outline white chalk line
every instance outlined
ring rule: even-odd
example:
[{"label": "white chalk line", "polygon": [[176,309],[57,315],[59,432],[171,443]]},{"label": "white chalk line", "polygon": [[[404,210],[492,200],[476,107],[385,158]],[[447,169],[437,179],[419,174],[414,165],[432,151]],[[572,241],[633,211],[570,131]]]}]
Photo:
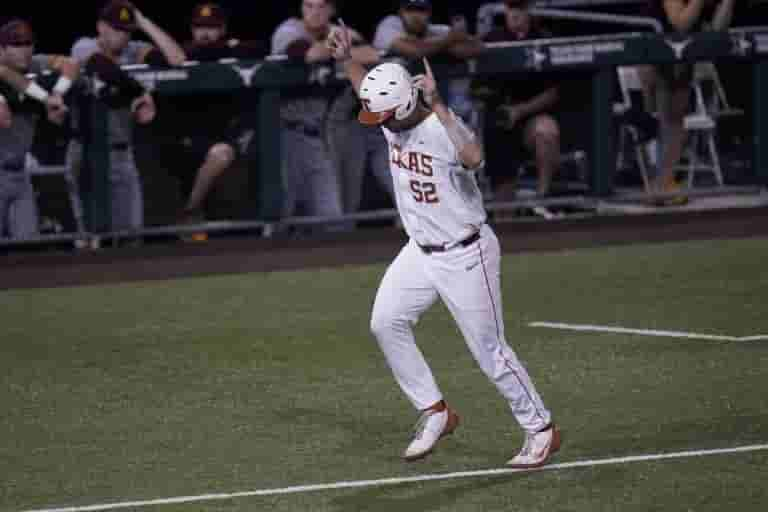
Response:
[{"label": "white chalk line", "polygon": [[372,480],[351,481],[256,490],[241,492],[209,494],[138,501],[31,510],[24,512],[92,512],[132,508],[229,500],[240,498],[286,495],[322,491],[357,488],[389,486],[410,483],[468,478],[498,476],[522,473],[549,471],[654,461],[764,451],[768,450],[768,444],[756,444],[729,448],[662,453],[578,461],[554,464],[533,470],[527,470],[503,468],[438,474],[432,474]]},{"label": "white chalk line", "polygon": [[646,336],[692,339],[715,341],[736,342],[746,342],[768,340],[768,335],[760,335],[740,337],[732,336],[695,333],[676,331],[658,330],[638,329],[615,326],[606,326],[582,324],[575,324],[548,322],[532,322],[528,324],[531,327],[556,329],[586,332],[593,332],[627,334]]}]

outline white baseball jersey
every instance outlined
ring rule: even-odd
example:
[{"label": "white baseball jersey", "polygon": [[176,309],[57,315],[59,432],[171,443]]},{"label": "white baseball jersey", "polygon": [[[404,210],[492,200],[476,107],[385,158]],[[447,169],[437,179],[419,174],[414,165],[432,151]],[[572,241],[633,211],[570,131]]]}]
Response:
[{"label": "white baseball jersey", "polygon": [[[391,169],[394,180],[396,201],[406,230],[411,239],[386,271],[379,288],[372,311],[371,328],[400,387],[416,409],[422,411],[444,399],[432,372],[414,338],[413,327],[424,312],[440,298],[452,314],[471,352],[483,371],[507,401],[519,425],[528,433],[536,432],[551,423],[551,414],[544,405],[525,368],[505,339],[500,274],[501,251],[498,239],[487,224],[482,198],[474,173],[463,168],[457,151],[437,115],[433,113],[413,129],[397,133],[383,129],[389,144]],[[444,251],[423,251],[424,245],[444,245]],[[480,234],[475,241],[465,245],[458,243],[475,233]]]},{"label": "white baseball jersey", "polygon": [[393,176],[396,201],[406,233],[420,245],[443,245],[449,247],[479,231],[486,220],[486,214],[474,171],[465,169],[459,159],[458,152],[437,115],[433,113],[417,126],[409,130],[397,132],[382,128],[389,144],[390,166]]}]

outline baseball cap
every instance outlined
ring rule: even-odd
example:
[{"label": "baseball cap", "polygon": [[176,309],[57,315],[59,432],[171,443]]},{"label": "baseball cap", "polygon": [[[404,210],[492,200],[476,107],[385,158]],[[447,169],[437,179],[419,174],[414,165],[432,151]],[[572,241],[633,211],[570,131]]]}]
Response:
[{"label": "baseball cap", "polygon": [[33,44],[35,41],[35,36],[29,23],[20,19],[13,19],[0,26],[0,44],[4,45],[25,44]]},{"label": "baseball cap", "polygon": [[432,6],[431,0],[401,0],[400,4],[402,9],[423,10],[431,10]]},{"label": "baseball cap", "polygon": [[104,7],[100,14],[99,19],[107,23],[116,29],[130,32],[134,31],[138,28],[136,22],[134,10],[135,8],[131,2],[123,0],[110,0]]},{"label": "baseball cap", "polygon": [[219,27],[224,25],[228,22],[228,17],[225,11],[220,5],[213,3],[205,3],[197,5],[194,9],[191,19],[191,25],[205,27]]}]

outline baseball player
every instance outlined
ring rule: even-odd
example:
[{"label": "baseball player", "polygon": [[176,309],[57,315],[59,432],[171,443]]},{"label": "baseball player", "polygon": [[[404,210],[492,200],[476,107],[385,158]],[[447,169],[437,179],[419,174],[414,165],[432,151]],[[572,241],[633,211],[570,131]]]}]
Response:
[{"label": "baseball player", "polygon": [[474,171],[482,167],[485,155],[474,135],[444,103],[437,91],[437,85],[425,58],[426,74],[412,78],[405,68],[395,63],[381,64],[369,72],[350,58],[350,35],[343,27],[330,33],[328,44],[337,60],[341,61],[363,104],[359,119],[364,124],[381,126],[388,143],[397,206],[410,240],[387,270],[377,294],[372,313],[371,328],[400,387],[421,415],[413,438],[402,455],[410,462],[427,456],[442,437],[453,432],[460,418],[447,404],[426,361],[415,342],[412,328],[423,312],[441,298],[451,312],[479,366],[507,401],[516,419],[527,435],[521,451],[507,463],[516,468],[530,468],[542,466],[560,446],[560,434],[525,369],[505,340],[502,315],[500,273],[500,245],[492,229],[485,223],[486,215]]},{"label": "baseball player", "polygon": [[[306,87],[286,91],[281,109],[281,143],[283,150],[283,184],[284,200],[283,215],[287,217],[295,215],[300,202],[306,204],[306,213],[311,216],[338,217],[342,212],[338,177],[328,155],[325,145],[324,123],[329,104],[328,87]],[[309,65],[315,65],[331,61],[331,53],[324,43],[332,27],[330,20],[335,13],[336,0],[303,0],[301,6],[302,18],[289,18],[278,27],[272,37],[271,54],[285,54],[292,58],[299,59]],[[378,62],[379,54],[371,48],[353,48],[354,58],[361,62]]]},{"label": "baseball player", "polygon": [[[72,55],[88,72],[96,75],[107,84],[121,89],[125,98],[120,98],[111,105],[108,122],[108,132],[111,164],[110,173],[112,229],[117,231],[142,228],[144,223],[143,196],[139,174],[134,158],[133,147],[133,120],[144,125],[155,119],[156,111],[152,96],[137,82],[121,71],[118,66],[143,63],[153,48],[151,44],[130,40],[134,31],[141,30],[156,44],[169,64],[175,66],[181,65],[186,59],[183,49],[166,33],[146,17],[129,2],[122,0],[110,0],[101,11],[97,24],[98,38],[80,38],[72,47]],[[73,145],[73,159],[79,160],[81,149],[80,145]]]},{"label": "baseball player", "polygon": [[[38,214],[32,184],[25,168],[26,157],[32,146],[38,120],[44,112],[50,121],[60,125],[64,122],[67,110],[63,99],[78,76],[78,65],[67,57],[48,55],[34,55],[35,37],[31,27],[25,20],[12,19],[0,27],[0,237],[7,236],[14,239],[30,238],[38,234]],[[50,93],[35,82],[29,81],[24,75],[29,73],[38,74],[48,70],[56,71],[61,75]]]}]

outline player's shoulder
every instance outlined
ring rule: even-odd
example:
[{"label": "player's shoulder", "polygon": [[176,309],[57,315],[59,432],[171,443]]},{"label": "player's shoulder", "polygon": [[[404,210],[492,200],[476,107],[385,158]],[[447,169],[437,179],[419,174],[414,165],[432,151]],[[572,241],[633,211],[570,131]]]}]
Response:
[{"label": "player's shoulder", "polygon": [[302,34],[305,30],[303,22],[298,18],[292,17],[287,19],[278,25],[274,32],[275,35],[289,33]]},{"label": "player's shoulder", "polygon": [[404,25],[402,19],[397,15],[389,15],[385,17],[378,23],[377,28],[378,30],[387,29],[400,29],[404,30]]},{"label": "player's shoulder", "polygon": [[445,127],[436,114],[432,113],[423,121],[419,127],[420,131],[420,135],[424,140],[426,145],[430,147],[434,150],[446,152],[447,154],[451,154],[455,153],[453,144]]},{"label": "player's shoulder", "polygon": [[81,37],[75,41],[71,49],[71,55],[76,58],[80,58],[82,56],[90,56],[90,54],[95,53],[99,50],[98,43],[96,39],[91,37]]}]

